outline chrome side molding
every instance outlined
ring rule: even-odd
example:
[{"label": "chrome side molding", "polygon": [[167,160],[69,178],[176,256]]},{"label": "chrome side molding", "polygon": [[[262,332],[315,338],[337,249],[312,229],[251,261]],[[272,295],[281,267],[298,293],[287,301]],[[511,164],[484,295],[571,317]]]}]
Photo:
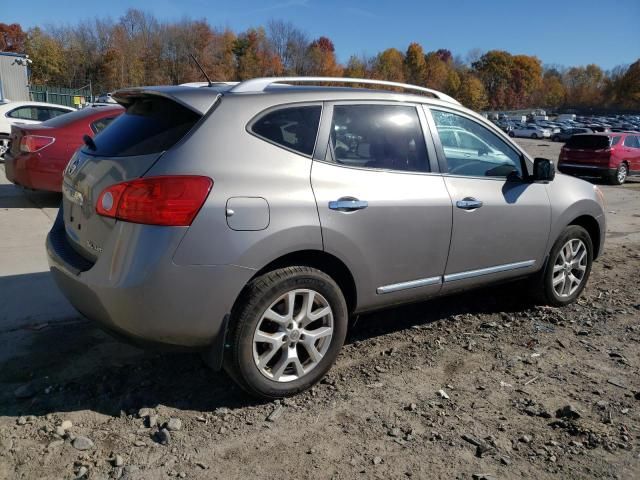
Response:
[{"label": "chrome side molding", "polygon": [[442,277],[438,276],[404,282],[383,286],[377,288],[376,293],[380,294],[384,294],[391,293],[403,290],[438,284],[442,283]]},{"label": "chrome side molding", "polygon": [[473,278],[485,275],[526,268],[532,267],[536,264],[535,260],[523,261],[500,265],[474,270],[461,272],[453,274],[444,275],[444,277],[439,276],[403,282],[382,286],[376,289],[376,294],[387,294],[409,289],[427,286]]},{"label": "chrome side molding", "polygon": [[453,274],[444,275],[444,282],[448,282],[462,280],[476,277],[491,274],[530,267],[535,264],[535,260],[524,261],[500,265],[474,270],[461,272]]}]

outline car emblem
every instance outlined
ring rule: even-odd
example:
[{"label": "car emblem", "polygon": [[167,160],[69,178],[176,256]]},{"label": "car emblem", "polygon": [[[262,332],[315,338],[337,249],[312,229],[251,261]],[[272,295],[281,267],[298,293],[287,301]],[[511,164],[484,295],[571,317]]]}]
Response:
[{"label": "car emblem", "polygon": [[77,169],[80,163],[80,158],[78,157],[72,160],[67,168],[67,170],[66,174],[68,175],[72,175]]}]

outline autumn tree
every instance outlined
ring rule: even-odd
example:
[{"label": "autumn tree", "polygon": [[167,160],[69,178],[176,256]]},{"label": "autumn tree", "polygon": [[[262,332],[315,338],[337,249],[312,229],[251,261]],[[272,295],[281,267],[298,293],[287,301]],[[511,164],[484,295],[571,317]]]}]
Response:
[{"label": "autumn tree", "polygon": [[507,51],[493,50],[481,56],[472,66],[478,74],[484,85],[491,109],[502,109],[511,107],[508,102],[510,84],[511,86],[513,60],[511,55]]},{"label": "autumn tree", "polygon": [[25,49],[25,44],[27,37],[21,26],[16,23],[10,24],[0,23],[0,51],[19,53],[24,53]]},{"label": "autumn tree", "polygon": [[425,57],[426,72],[425,75],[425,83],[427,87],[439,90],[444,90],[451,67],[448,65],[447,61],[443,61],[442,55],[437,52],[428,52]]},{"label": "autumn tree", "polygon": [[602,100],[602,88],[604,84],[604,73],[601,68],[594,64],[590,64],[585,67],[575,67],[571,68],[564,74],[563,79],[567,94],[566,93],[567,105],[584,107],[584,106],[601,104]]},{"label": "autumn tree", "polygon": [[343,71],[342,67],[338,64],[335,53],[335,48],[333,42],[327,37],[321,36],[310,44],[307,50],[304,71],[306,75],[314,76],[337,77],[342,76]]},{"label": "autumn tree", "polygon": [[270,20],[267,25],[267,37],[273,48],[276,55],[280,58],[285,74],[298,75],[303,74],[306,54],[309,48],[310,42],[305,32],[299,29],[291,22],[287,22],[280,20]]},{"label": "autumn tree", "polygon": [[31,57],[32,61],[30,66],[31,72],[31,82],[37,84],[59,84],[61,80],[64,64],[64,50],[62,45],[52,37],[44,33],[38,26],[28,31],[25,43],[25,52]]},{"label": "autumn tree", "polygon": [[238,37],[234,44],[233,51],[236,57],[237,65],[237,78],[240,80],[263,76],[272,76],[282,74],[282,64],[279,57],[275,53],[267,40],[265,31],[262,27],[257,29],[250,29]]},{"label": "autumn tree", "polygon": [[481,110],[487,107],[489,103],[483,82],[474,75],[470,73],[465,73],[462,78],[456,99],[457,98],[464,106],[474,110]]},{"label": "autumn tree", "polygon": [[427,69],[424,52],[422,46],[415,42],[410,44],[407,50],[404,61],[405,61],[406,77],[407,82],[416,85],[426,85]]},{"label": "autumn tree", "polygon": [[620,106],[630,109],[640,109],[640,58],[637,61],[630,65],[627,70],[614,81],[614,86],[615,98]]},{"label": "autumn tree", "polygon": [[375,59],[373,67],[373,77],[377,79],[398,82],[405,82],[404,63],[404,56],[400,51],[394,48],[390,48],[380,53]]}]

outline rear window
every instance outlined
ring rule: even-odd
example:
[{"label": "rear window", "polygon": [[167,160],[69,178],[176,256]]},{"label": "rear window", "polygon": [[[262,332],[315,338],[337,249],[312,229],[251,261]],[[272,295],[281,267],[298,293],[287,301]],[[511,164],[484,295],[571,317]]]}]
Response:
[{"label": "rear window", "polygon": [[84,146],[85,153],[92,155],[116,157],[142,155],[166,151],[183,138],[201,117],[194,112],[168,99],[160,97],[144,97],[136,99],[127,108],[125,112],[117,118],[105,129],[93,138],[97,149],[91,150]]},{"label": "rear window", "polygon": [[572,137],[567,141],[566,145],[568,148],[585,149],[601,149],[609,147],[609,137],[602,135],[577,135]]},{"label": "rear window", "polygon": [[270,142],[306,155],[311,156],[314,149],[321,112],[321,105],[301,106],[282,108],[268,113],[254,122],[251,128],[252,132]]},{"label": "rear window", "polygon": [[[88,107],[83,109],[68,113],[64,115],[59,115],[43,123],[43,125],[55,128],[64,127],[72,123],[94,115],[101,110],[92,107]],[[113,112],[113,116],[117,115],[118,110],[110,108],[106,111]]]}]

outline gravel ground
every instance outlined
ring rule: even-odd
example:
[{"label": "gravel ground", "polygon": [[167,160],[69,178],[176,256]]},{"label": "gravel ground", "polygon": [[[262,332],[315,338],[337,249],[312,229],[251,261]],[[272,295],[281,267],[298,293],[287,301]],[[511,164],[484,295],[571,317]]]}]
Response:
[{"label": "gravel ground", "polygon": [[[637,282],[640,265],[640,181],[620,187],[604,187],[610,226],[605,254],[595,263],[588,288],[576,304],[562,309],[532,306],[518,282],[360,317],[352,329],[342,355],[326,379],[309,392],[281,402],[260,403],[242,394],[224,374],[207,371],[196,355],[145,353],[116,341],[80,319],[28,332],[3,332],[2,343],[14,353],[0,359],[0,478],[114,478],[129,479],[192,478],[196,479],[265,478],[445,478],[449,479],[532,478],[640,478],[640,301]],[[560,144],[522,139],[522,144],[534,155],[556,159]]]}]

